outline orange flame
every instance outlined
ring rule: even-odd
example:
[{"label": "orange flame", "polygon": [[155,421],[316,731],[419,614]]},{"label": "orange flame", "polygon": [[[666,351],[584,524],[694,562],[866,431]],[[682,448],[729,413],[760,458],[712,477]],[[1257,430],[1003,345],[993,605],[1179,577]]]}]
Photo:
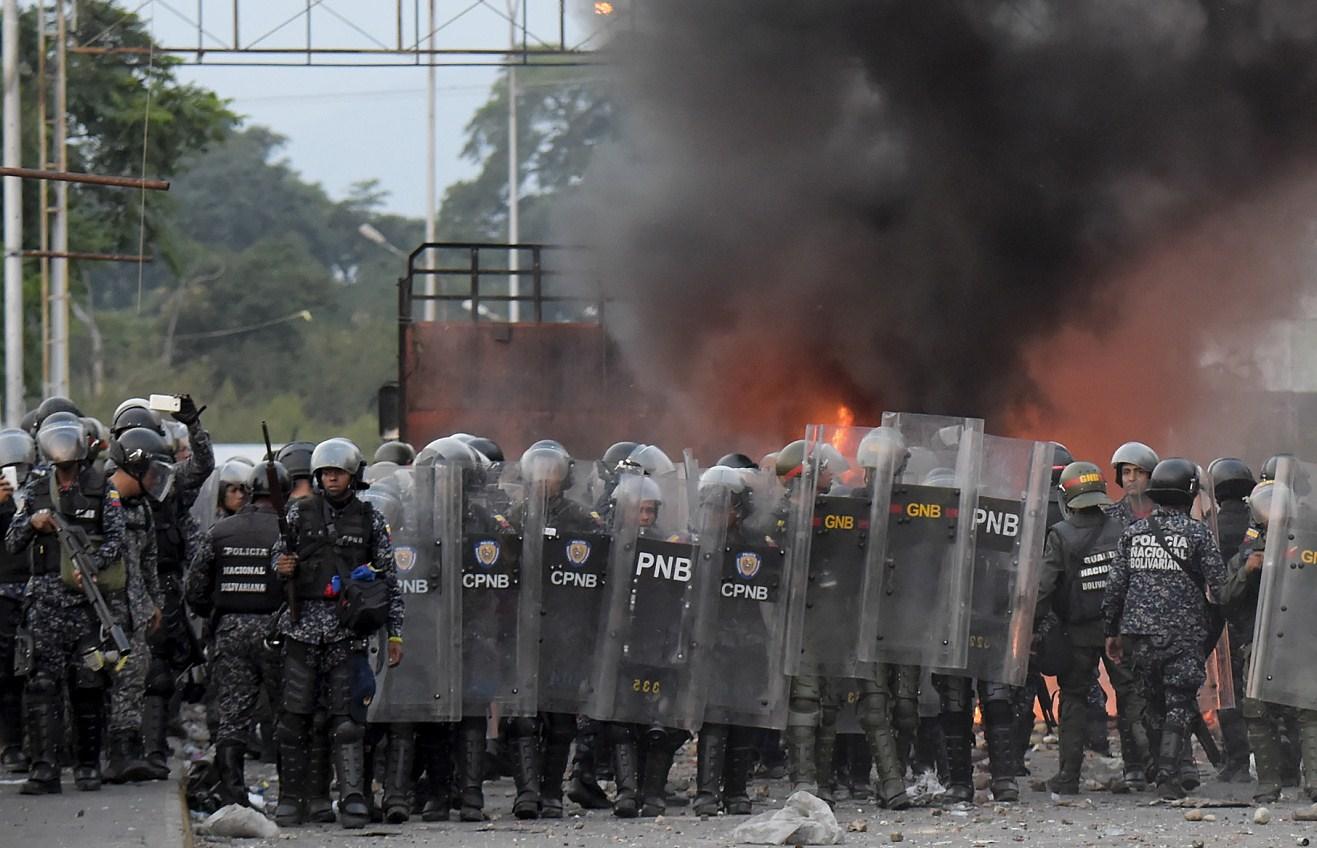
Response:
[{"label": "orange flame", "polygon": [[854,424],[854,413],[848,406],[842,404],[837,407],[836,414],[836,428],[830,441],[832,445],[840,451],[844,451],[844,441],[846,437],[846,431]]}]

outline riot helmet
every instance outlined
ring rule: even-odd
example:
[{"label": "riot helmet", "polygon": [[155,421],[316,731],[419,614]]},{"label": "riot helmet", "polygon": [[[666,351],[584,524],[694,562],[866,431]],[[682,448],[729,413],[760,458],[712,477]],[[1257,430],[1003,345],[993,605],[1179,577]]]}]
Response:
[{"label": "riot helmet", "polygon": [[1070,511],[1112,504],[1107,492],[1107,484],[1096,464],[1084,461],[1070,462],[1060,471],[1058,484],[1063,504]]},{"label": "riot helmet", "polygon": [[665,452],[656,445],[642,444],[632,451],[625,461],[629,465],[641,468],[646,474],[655,475],[663,475],[675,472],[675,466]]},{"label": "riot helmet", "polygon": [[89,443],[88,459],[94,461],[102,451],[108,449],[111,437],[108,428],[95,417],[83,416],[81,420]]},{"label": "riot helmet", "polygon": [[23,430],[31,435],[35,436],[37,428],[37,412],[35,408],[25,413],[20,421],[19,428]]},{"label": "riot helmet", "polygon": [[1128,464],[1142,469],[1151,475],[1159,461],[1158,454],[1145,444],[1131,441],[1122,445],[1114,452],[1111,461],[1117,483],[1123,487],[1122,476],[1122,466]]},{"label": "riot helmet", "polygon": [[390,477],[399,470],[399,465],[391,461],[376,461],[367,466],[364,473],[364,478],[367,483],[373,484],[377,481]]},{"label": "riot helmet", "polygon": [[81,418],[70,412],[56,412],[47,417],[41,424],[37,432],[36,443],[41,454],[47,461],[57,465],[85,460],[88,452],[86,434]]},{"label": "riot helmet", "polygon": [[657,483],[647,475],[633,473],[624,475],[610,496],[616,507],[635,511],[638,517],[638,523],[643,528],[651,527],[655,524],[663,502],[662,491]]},{"label": "riot helmet", "polygon": [[275,459],[284,465],[292,480],[309,479],[313,478],[312,469],[312,455],[317,445],[308,441],[295,441],[284,445],[277,451]]},{"label": "riot helmet", "polygon": [[125,400],[118,405],[111,417],[111,421],[117,419],[120,414],[127,409],[132,408],[149,408],[149,403],[147,399],[138,397],[133,397]]},{"label": "riot helmet", "polygon": [[1255,486],[1255,481],[1250,468],[1240,459],[1229,457],[1214,459],[1208,466],[1207,475],[1210,479],[1215,497],[1218,501],[1247,498]]},{"label": "riot helmet", "polygon": [[881,426],[872,429],[862,438],[857,448],[857,464],[868,470],[875,470],[890,466],[894,478],[900,476],[907,463],[909,453],[904,436],[898,429],[888,426]]},{"label": "riot helmet", "polygon": [[409,444],[402,441],[395,440],[383,443],[377,449],[373,458],[373,462],[390,462],[400,467],[412,465],[417,451]]},{"label": "riot helmet", "polygon": [[316,482],[320,483],[320,474],[323,470],[332,468],[341,470],[352,476],[351,488],[364,491],[368,486],[364,479],[365,461],[360,450],[351,440],[341,437],[334,437],[317,444],[311,456],[311,470]]},{"label": "riot helmet", "polygon": [[629,456],[640,445],[632,441],[619,441],[610,446],[603,454],[600,461],[606,470],[612,471]]},{"label": "riot helmet", "polygon": [[729,505],[737,516],[742,519],[750,513],[750,499],[751,493],[746,476],[746,469],[720,465],[716,465],[702,472],[698,482],[698,496],[702,504],[706,504],[720,493],[726,491],[729,496]]},{"label": "riot helmet", "polygon": [[1259,477],[1261,481],[1275,480],[1276,476],[1278,461],[1282,458],[1294,458],[1294,455],[1289,453],[1279,453],[1268,458],[1264,463],[1261,469]]},{"label": "riot helmet", "polygon": [[162,421],[164,426],[169,447],[176,461],[185,461],[190,455],[190,434],[186,425],[172,419],[166,419]]},{"label": "riot helmet", "polygon": [[758,469],[760,466],[749,457],[742,453],[735,452],[724,455],[713,465],[737,469]]},{"label": "riot helmet", "polygon": [[1060,476],[1063,470],[1075,460],[1071,452],[1066,446],[1059,442],[1054,441],[1049,442],[1053,446],[1052,475],[1052,485],[1055,486],[1059,485]]},{"label": "riot helmet", "polygon": [[805,453],[805,440],[801,439],[787,444],[776,454],[774,465],[775,472],[778,477],[787,480],[798,476],[802,473]]},{"label": "riot helmet", "polygon": [[219,469],[219,481],[222,486],[238,486],[249,489],[249,478],[254,464],[241,457],[234,457],[227,460]]},{"label": "riot helmet", "polygon": [[121,470],[138,482],[144,494],[157,503],[165,501],[173,487],[174,470],[172,462],[161,458],[169,455],[168,446],[160,434],[148,428],[137,427],[123,431],[110,444],[109,458],[116,469]]},{"label": "riot helmet", "polygon": [[523,454],[519,462],[521,477],[526,483],[541,482],[554,483],[564,488],[568,487],[573,464],[572,458],[560,445],[541,442],[527,449]]},{"label": "riot helmet", "polygon": [[956,473],[954,469],[946,467],[939,467],[931,470],[924,476],[920,482],[921,485],[932,487],[947,488],[955,488],[957,483]]},{"label": "riot helmet", "polygon": [[116,437],[121,433],[133,428],[147,428],[163,437],[165,432],[162,420],[158,413],[146,407],[130,406],[117,413],[111,425],[111,434]]},{"label": "riot helmet", "polygon": [[51,415],[57,412],[64,412],[71,413],[75,416],[81,417],[82,413],[73,401],[66,397],[57,395],[46,398],[39,404],[36,410],[36,423],[38,427]]},{"label": "riot helmet", "polygon": [[485,457],[492,463],[501,463],[505,461],[505,456],[501,448],[496,442],[491,439],[483,437],[475,437],[467,442],[468,446]]},{"label": "riot helmet", "polygon": [[1259,526],[1265,527],[1269,522],[1272,504],[1275,493],[1275,480],[1263,480],[1255,486],[1248,497],[1248,502],[1252,521]]},{"label": "riot helmet", "polygon": [[1185,507],[1191,506],[1198,493],[1200,486],[1198,467],[1192,461],[1177,457],[1172,457],[1157,463],[1151,475],[1146,493],[1147,497],[1159,505]]},{"label": "riot helmet", "polygon": [[286,468],[278,461],[264,461],[256,464],[251,470],[246,485],[253,499],[260,497],[272,497],[268,469],[272,465],[275,471],[277,482],[282,494],[286,497],[292,486],[292,480]]},{"label": "riot helmet", "polygon": [[381,515],[390,529],[396,531],[401,528],[404,515],[404,506],[399,493],[395,490],[388,487],[374,487],[361,494],[360,498],[375,508]]},{"label": "riot helmet", "polygon": [[0,431],[0,468],[12,466],[16,468],[20,485],[38,458],[36,442],[31,435],[19,428],[6,428]]},{"label": "riot helmet", "polygon": [[476,452],[468,445],[455,437],[450,436],[437,439],[429,443],[416,456],[416,466],[433,465],[440,460],[449,462],[465,471],[473,471],[483,466]]}]

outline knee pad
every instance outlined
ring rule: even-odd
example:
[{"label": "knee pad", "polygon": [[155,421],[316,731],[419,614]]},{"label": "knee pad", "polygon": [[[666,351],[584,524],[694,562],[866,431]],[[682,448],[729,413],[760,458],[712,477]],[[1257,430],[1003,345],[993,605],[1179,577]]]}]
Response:
[{"label": "knee pad", "polygon": [[890,713],[891,705],[890,699],[886,694],[868,694],[860,706],[859,723],[866,732],[879,730],[890,727],[892,718]]},{"label": "knee pad", "polygon": [[276,724],[275,736],[280,744],[305,746],[309,748],[309,732],[311,728],[311,716],[303,714],[285,712],[280,715]]},{"label": "knee pad", "polygon": [[892,725],[900,730],[913,733],[917,731],[919,721],[918,700],[904,697],[897,697],[892,706]]},{"label": "knee pad", "polygon": [[314,668],[306,661],[305,650],[292,639],[285,643],[285,657],[282,702],[283,711],[310,715],[315,711],[317,696],[316,676]]},{"label": "knee pad", "polygon": [[356,743],[362,741],[365,735],[365,725],[357,722],[346,716],[335,716],[333,720],[332,733],[332,742],[336,745],[344,745]]},{"label": "knee pad", "polygon": [[937,677],[934,682],[941,682],[938,686],[942,711],[956,713],[971,712],[973,704],[973,693],[970,681],[966,678]]}]

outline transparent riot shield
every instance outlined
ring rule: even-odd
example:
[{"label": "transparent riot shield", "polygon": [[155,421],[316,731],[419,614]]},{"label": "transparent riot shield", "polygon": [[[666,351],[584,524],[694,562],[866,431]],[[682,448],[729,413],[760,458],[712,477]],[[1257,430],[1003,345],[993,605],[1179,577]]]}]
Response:
[{"label": "transparent riot shield", "polygon": [[526,497],[523,553],[525,582],[540,597],[540,614],[532,618],[528,642],[538,647],[538,709],[549,712],[581,713],[590,699],[594,652],[607,598],[607,571],[611,541],[600,514],[594,507],[592,465],[574,462],[561,449],[549,448],[528,450],[520,462]]},{"label": "transparent riot shield", "polygon": [[811,425],[806,428],[801,473],[788,480],[783,510],[787,512],[791,562],[800,564],[791,573],[786,645],[788,674],[820,674],[831,677],[860,677],[862,655],[876,638],[877,578],[867,559],[873,541],[872,526],[885,527],[895,460],[880,457],[870,468],[861,468],[854,460],[860,444],[871,428]]},{"label": "transparent riot shield", "polygon": [[701,677],[709,682],[704,716],[707,722],[753,727],[785,728],[788,680],[784,668],[789,586],[793,562],[786,547],[785,525],[775,514],[782,495],[773,472],[717,466],[699,476],[696,525],[699,541],[699,568],[715,576],[714,601],[707,605],[707,623],[700,626],[701,640],[711,648],[704,656]]},{"label": "transparent riot shield", "polygon": [[[1205,680],[1198,697],[1200,712],[1235,708],[1234,680],[1231,664],[1231,647],[1228,628],[1222,624],[1220,635],[1205,662]],[[1220,530],[1218,524],[1219,506],[1215,498],[1210,476],[1199,466],[1200,490],[1191,510],[1191,515],[1207,523],[1215,540],[1220,544]]]},{"label": "transparent riot shield", "polygon": [[1317,479],[1317,465],[1282,455],[1278,462],[1269,515],[1265,529],[1266,537],[1252,650],[1246,690],[1249,697],[1272,703],[1317,710],[1317,674],[1313,674],[1313,645],[1317,643],[1317,526],[1317,495],[1313,490],[1313,480]]},{"label": "transparent riot shield", "polygon": [[1053,444],[985,435],[974,523],[976,531],[967,659],[963,674],[974,679],[1016,686],[1025,684],[1046,527]]},{"label": "transparent riot shield", "polygon": [[463,472],[460,548],[462,645],[461,650],[463,714],[468,717],[490,715],[503,717],[533,715],[537,712],[537,668],[533,618],[539,615],[538,581],[526,581],[523,556],[523,534],[515,522],[524,510],[521,487],[515,482],[515,466],[483,465]]},{"label": "transparent riot shield", "polygon": [[202,532],[209,530],[218,519],[218,502],[220,486],[220,469],[215,467],[198,489],[196,499],[188,510]]},{"label": "transparent riot shield", "polygon": [[368,712],[369,722],[449,722],[462,718],[461,679],[461,573],[458,547],[441,541],[456,538],[460,526],[461,468],[444,463],[394,471],[390,476],[376,480],[362,496],[383,513],[390,526],[400,589],[404,595],[406,612],[402,633],[407,655],[403,664],[391,669],[384,663],[384,651],[377,652],[376,693]]},{"label": "transparent riot shield", "polygon": [[698,677],[698,627],[714,580],[708,579],[691,536],[684,467],[677,467],[673,472],[650,475],[638,469],[622,469],[614,491],[611,525],[613,539],[606,582],[608,594],[606,625],[593,649],[595,653],[594,686],[585,713],[596,720],[651,724],[695,730],[703,719],[705,689]]},{"label": "transparent riot shield", "polygon": [[982,420],[886,412],[881,429],[907,450],[904,462],[893,470],[889,507],[884,513],[885,532],[872,532],[867,552],[870,570],[877,575],[876,607],[871,612],[877,624],[876,640],[866,642],[860,660],[954,669],[964,668],[968,660],[970,609],[976,539],[975,515],[982,444]]}]

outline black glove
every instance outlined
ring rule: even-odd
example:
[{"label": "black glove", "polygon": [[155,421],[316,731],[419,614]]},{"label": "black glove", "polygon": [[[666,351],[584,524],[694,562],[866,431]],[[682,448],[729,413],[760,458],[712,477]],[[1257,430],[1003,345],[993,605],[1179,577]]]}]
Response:
[{"label": "black glove", "polygon": [[202,406],[199,410],[194,401],[189,394],[182,394],[178,396],[180,401],[180,409],[172,414],[175,419],[190,428],[199,420],[199,417],[206,407]]}]

